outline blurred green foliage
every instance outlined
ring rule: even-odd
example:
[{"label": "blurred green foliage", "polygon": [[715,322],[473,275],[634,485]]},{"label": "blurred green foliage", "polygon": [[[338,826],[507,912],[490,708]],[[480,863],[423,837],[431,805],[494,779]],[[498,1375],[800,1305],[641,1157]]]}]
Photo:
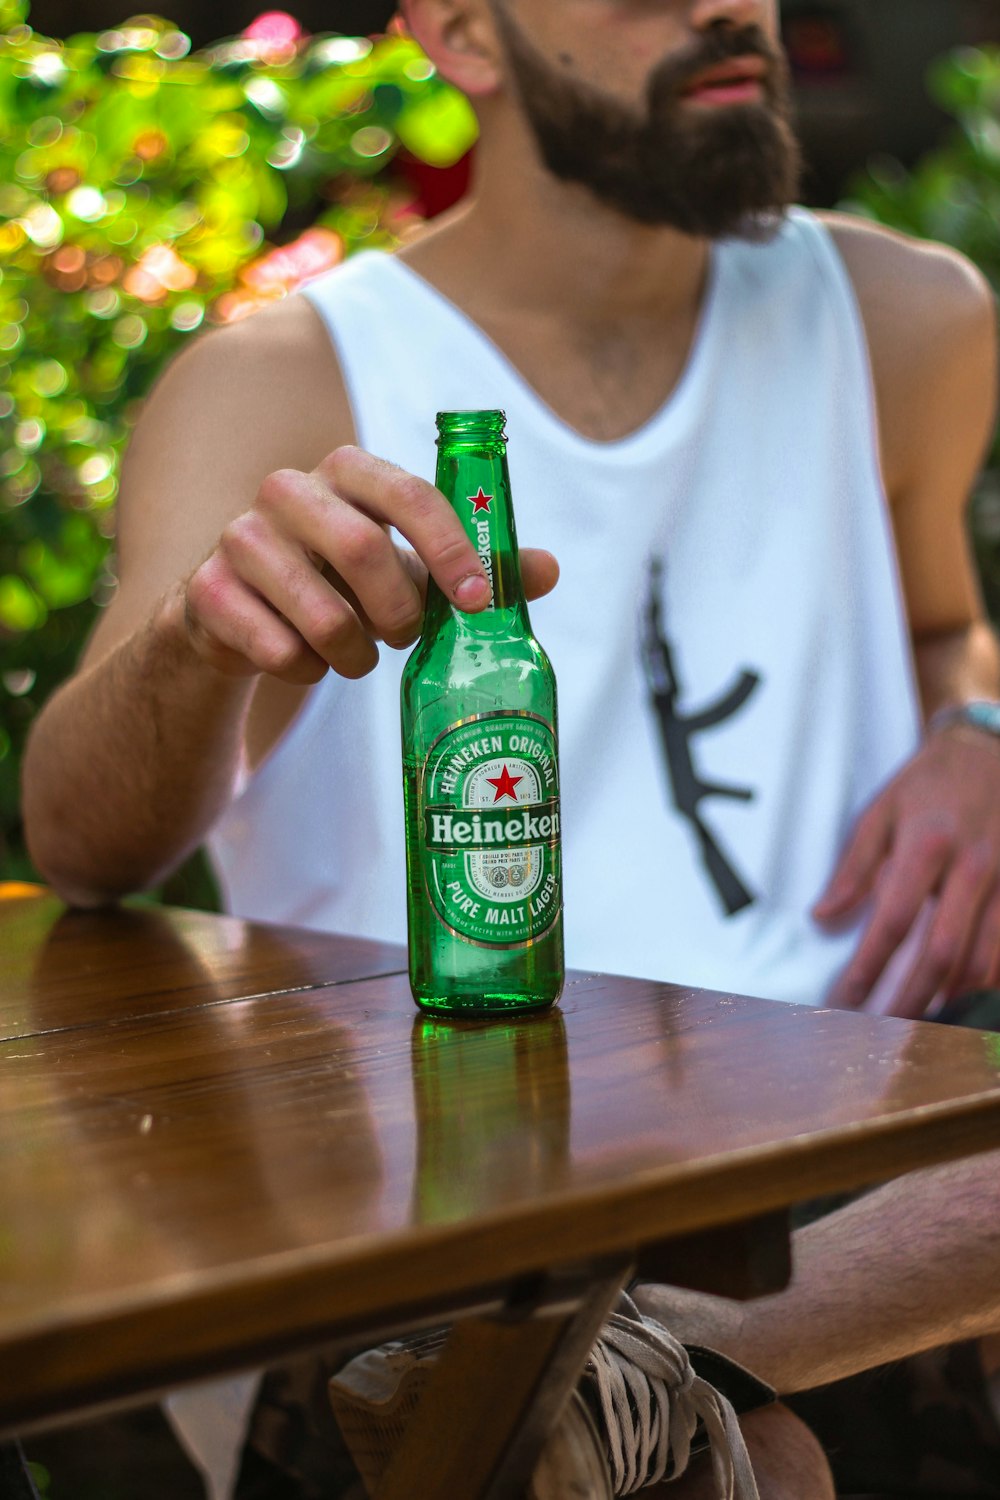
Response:
[{"label": "blurred green foliage", "polygon": [[401,34],[369,39],[302,36],[288,17],[265,16],[245,33],[193,56],[176,26],[142,15],[112,30],[54,41],[30,30],[26,0],[0,0],[0,877],[30,876],[18,816],[18,775],[25,736],[38,706],[71,670],[96,613],[114,589],[113,520],[121,454],[143,395],[167,358],[205,323],[230,321],[287,292],[360,246],[389,246],[413,220],[413,194],[393,168],[401,147],[421,162],[444,166],[461,158],[474,140],[475,122],[467,102],[437,78],[418,46]]},{"label": "blurred green foliage", "polygon": [[[911,173],[891,159],[876,159],[852,185],[844,207],[916,236],[949,244],[969,256],[985,274],[1000,297],[1000,48],[962,49],[937,62],[929,78],[932,95],[958,123],[946,144],[923,159]],[[971,523],[987,604],[995,621],[1000,621],[1000,429],[995,433],[990,459],[972,502]]]}]

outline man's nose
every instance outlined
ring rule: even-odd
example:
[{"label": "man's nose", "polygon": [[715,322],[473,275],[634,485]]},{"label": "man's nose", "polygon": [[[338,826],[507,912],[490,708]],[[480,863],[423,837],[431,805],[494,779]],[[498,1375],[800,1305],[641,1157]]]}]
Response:
[{"label": "man's nose", "polygon": [[770,31],[775,28],[777,16],[777,0],[692,0],[690,11],[690,24],[693,30],[702,31],[714,25],[721,24],[737,27],[756,25]]}]

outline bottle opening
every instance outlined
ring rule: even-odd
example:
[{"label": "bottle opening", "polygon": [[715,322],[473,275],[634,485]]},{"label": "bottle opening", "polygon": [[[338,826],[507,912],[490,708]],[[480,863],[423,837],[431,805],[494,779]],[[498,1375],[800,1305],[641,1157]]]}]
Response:
[{"label": "bottle opening", "polygon": [[436,420],[440,441],[471,440],[505,441],[505,413],[501,410],[439,411]]}]

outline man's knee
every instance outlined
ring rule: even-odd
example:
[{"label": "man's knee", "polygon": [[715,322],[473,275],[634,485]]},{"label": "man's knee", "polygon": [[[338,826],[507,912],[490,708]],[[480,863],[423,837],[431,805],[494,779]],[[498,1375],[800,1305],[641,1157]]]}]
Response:
[{"label": "man's knee", "polygon": [[[753,1412],[740,1420],[761,1500],[836,1500],[831,1473],[821,1446],[809,1428],[787,1408],[779,1404]],[[693,1462],[685,1476],[671,1483],[644,1491],[653,1500],[659,1495],[664,1500],[716,1500],[709,1455],[703,1453]]]},{"label": "man's knee", "polygon": [[743,1420],[743,1429],[762,1500],[836,1500],[831,1471],[821,1445],[809,1427],[787,1408],[779,1404],[751,1414]]}]

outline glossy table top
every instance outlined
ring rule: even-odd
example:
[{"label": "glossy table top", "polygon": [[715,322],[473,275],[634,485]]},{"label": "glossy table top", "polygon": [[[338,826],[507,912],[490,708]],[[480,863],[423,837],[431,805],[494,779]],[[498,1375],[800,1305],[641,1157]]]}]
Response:
[{"label": "glossy table top", "polygon": [[821,1011],[600,975],[573,975],[555,1012],[516,1023],[450,1024],[417,1016],[396,947],[174,911],[68,913],[42,893],[0,903],[0,1414],[36,1414],[54,1389],[97,1400],[131,1374],[148,1384],[216,1367],[221,1347],[234,1365],[318,1331],[355,1332],[561,1262],[619,1252],[681,1233],[751,1217],[824,1191],[856,1186],[928,1162],[1000,1144],[1000,1038],[923,1024]]}]

